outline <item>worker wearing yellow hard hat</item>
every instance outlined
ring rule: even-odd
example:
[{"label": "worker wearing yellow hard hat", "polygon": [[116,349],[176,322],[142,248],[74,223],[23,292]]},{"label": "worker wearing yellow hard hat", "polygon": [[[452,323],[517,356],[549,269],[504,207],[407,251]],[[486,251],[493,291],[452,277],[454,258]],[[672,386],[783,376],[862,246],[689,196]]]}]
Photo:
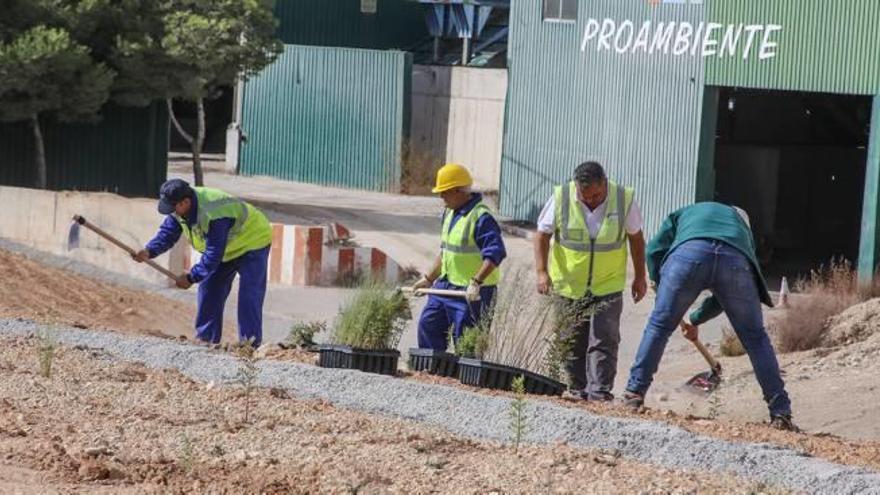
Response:
[{"label": "worker wearing yellow hard hat", "polygon": [[492,302],[500,276],[498,267],[507,254],[499,225],[486,205],[481,194],[472,191],[473,180],[469,171],[460,164],[447,164],[437,172],[436,184],[432,192],[440,195],[445,204],[441,225],[441,250],[430,268],[415,285],[414,289],[429,288],[462,291],[466,292],[466,298],[431,295],[420,317],[418,328],[418,347],[446,351],[449,330],[452,326],[452,337],[456,342],[466,328],[474,327],[484,311]]}]

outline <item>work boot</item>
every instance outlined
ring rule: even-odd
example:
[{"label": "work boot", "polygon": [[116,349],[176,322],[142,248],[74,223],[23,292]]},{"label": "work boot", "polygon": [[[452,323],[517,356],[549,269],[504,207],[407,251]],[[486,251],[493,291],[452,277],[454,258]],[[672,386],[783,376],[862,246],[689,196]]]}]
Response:
[{"label": "work boot", "polygon": [[788,415],[771,415],[770,426],[778,430],[787,431],[798,433],[801,431],[793,422],[792,417],[789,413]]},{"label": "work boot", "polygon": [[587,396],[584,390],[569,389],[563,392],[562,398],[566,400],[573,401],[587,400]]},{"label": "work boot", "polygon": [[644,405],[644,397],[640,394],[633,392],[627,391],[623,394],[622,401],[624,406],[634,411],[634,412],[638,412]]},{"label": "work boot", "polygon": [[584,392],[584,398],[591,401],[604,402],[610,402],[614,400],[614,394],[607,392],[594,392],[592,393]]}]

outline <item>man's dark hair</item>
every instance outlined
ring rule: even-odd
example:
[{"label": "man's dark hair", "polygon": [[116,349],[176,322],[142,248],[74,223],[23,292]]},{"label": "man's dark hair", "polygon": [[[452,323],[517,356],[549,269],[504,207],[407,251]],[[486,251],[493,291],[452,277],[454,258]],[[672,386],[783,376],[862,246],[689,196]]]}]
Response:
[{"label": "man's dark hair", "polygon": [[579,185],[583,187],[598,183],[603,182],[607,179],[604,169],[598,162],[592,161],[588,161],[579,165],[575,170],[574,175],[574,179]]}]

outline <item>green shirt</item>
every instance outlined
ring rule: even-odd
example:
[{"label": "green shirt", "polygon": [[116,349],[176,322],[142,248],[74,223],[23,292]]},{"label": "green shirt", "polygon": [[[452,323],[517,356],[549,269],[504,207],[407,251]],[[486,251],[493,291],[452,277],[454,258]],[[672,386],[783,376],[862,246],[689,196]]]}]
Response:
[{"label": "green shirt", "polygon": [[[685,207],[670,214],[664,222],[659,231],[651,240],[646,251],[648,269],[651,280],[659,286],[660,280],[660,270],[668,255],[684,242],[695,239],[705,239],[722,241],[738,250],[747,257],[753,266],[761,302],[770,307],[774,306],[755,255],[755,246],[751,231],[731,206],[710,202],[704,202]],[[717,299],[713,296],[706,299],[699,308],[691,313],[690,319],[693,324],[699,325],[721,314],[723,309]]]}]

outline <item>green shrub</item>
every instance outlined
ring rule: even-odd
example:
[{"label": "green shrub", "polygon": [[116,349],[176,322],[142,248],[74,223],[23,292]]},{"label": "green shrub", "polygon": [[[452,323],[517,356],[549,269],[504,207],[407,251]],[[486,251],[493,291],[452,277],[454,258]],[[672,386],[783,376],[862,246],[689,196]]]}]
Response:
[{"label": "green shrub", "polygon": [[311,348],[316,346],[314,339],[315,335],[326,331],[327,327],[326,322],[320,321],[314,321],[306,323],[304,322],[299,322],[293,325],[287,338],[284,343],[290,347]]},{"label": "green shrub", "polygon": [[406,322],[412,318],[408,301],[400,291],[391,292],[387,286],[374,282],[367,282],[358,289],[354,297],[340,310],[333,337],[333,343],[368,349],[395,349],[405,328]]},{"label": "green shrub", "polygon": [[455,353],[461,357],[476,359],[482,359],[486,352],[490,342],[490,334],[478,327],[473,327],[465,329],[455,346]]},{"label": "green shrub", "polygon": [[514,393],[514,398],[511,402],[510,407],[510,429],[511,439],[515,452],[518,452],[519,447],[527,431],[527,418],[525,413],[526,405],[526,400],[525,381],[524,376],[521,375],[512,381],[512,390]]}]

